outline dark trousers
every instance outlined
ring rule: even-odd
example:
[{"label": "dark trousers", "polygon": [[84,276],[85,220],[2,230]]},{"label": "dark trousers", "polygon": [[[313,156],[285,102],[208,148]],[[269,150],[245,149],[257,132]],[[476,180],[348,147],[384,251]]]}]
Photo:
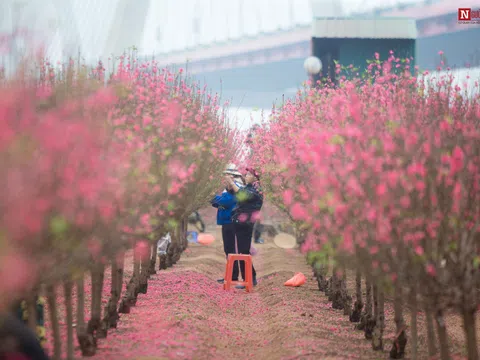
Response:
[{"label": "dark trousers", "polygon": [[[253,229],[254,224],[248,223],[235,223],[235,232],[237,240],[238,253],[241,254],[249,255],[251,246],[252,239]],[[242,260],[240,263],[240,269],[242,274],[242,278],[245,280],[246,279],[245,272],[245,264]],[[256,278],[256,273],[255,269],[252,263],[252,275],[255,280]]]},{"label": "dark trousers", "polygon": [[[236,252],[235,243],[236,239],[235,234],[235,228],[234,224],[227,224],[222,226],[222,235],[224,247],[224,251],[226,256],[228,260],[228,254],[235,254]],[[234,281],[238,281],[239,275],[239,266],[238,261],[235,261],[233,268],[232,279]]]}]

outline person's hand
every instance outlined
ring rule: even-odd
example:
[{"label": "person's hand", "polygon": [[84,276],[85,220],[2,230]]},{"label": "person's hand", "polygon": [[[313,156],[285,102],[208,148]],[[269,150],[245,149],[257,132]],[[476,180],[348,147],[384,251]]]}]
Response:
[{"label": "person's hand", "polygon": [[233,178],[229,176],[225,176],[225,180],[228,185],[233,185],[234,183],[233,179],[231,179]]}]

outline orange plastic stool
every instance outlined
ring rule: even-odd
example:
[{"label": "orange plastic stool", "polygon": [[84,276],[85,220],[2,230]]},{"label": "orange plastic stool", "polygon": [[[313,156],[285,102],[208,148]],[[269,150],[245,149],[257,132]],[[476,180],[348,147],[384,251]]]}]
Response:
[{"label": "orange plastic stool", "polygon": [[[224,278],[224,290],[229,290],[232,285],[244,285],[247,292],[251,292],[253,289],[252,263],[252,259],[250,255],[236,254],[229,254],[226,267],[226,272]],[[246,281],[232,281],[233,266],[236,260],[240,261],[244,261],[245,265],[245,271]]]}]

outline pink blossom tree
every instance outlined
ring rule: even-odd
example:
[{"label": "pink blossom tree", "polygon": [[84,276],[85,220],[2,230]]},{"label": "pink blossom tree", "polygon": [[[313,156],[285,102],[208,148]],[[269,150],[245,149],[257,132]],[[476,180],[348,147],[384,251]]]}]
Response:
[{"label": "pink blossom tree", "polygon": [[[342,80],[338,88],[308,89],[282,108],[264,131],[255,151],[257,164],[263,166],[274,198],[281,199],[293,218],[301,223],[306,232],[302,247],[314,261],[333,262],[334,271],[329,290],[334,304],[340,298],[349,306],[345,287],[345,269],[349,267],[357,271],[356,301],[354,308],[358,312],[363,304],[361,297],[361,274],[365,274],[367,281],[367,321],[376,327],[367,326],[375,349],[383,349],[384,309],[385,292],[393,291],[397,334],[391,353],[394,358],[403,357],[406,340],[402,304],[406,301],[405,290],[410,293],[409,301],[415,304],[419,295],[426,313],[435,315],[442,359],[450,358],[443,314],[447,308],[458,309],[464,318],[469,359],[478,357],[474,320],[479,298],[475,294],[480,274],[478,262],[478,201],[479,171],[478,143],[479,98],[467,98],[459,86],[454,87],[449,76],[427,84],[411,75],[408,65],[401,71],[391,71],[402,67],[401,62],[392,55],[386,62],[373,61],[369,69],[374,78]],[[370,309],[370,282],[373,282],[373,315]],[[412,336],[412,356],[416,356],[416,332]],[[324,279],[319,286],[325,288]]]},{"label": "pink blossom tree", "polygon": [[[101,63],[94,70],[71,63],[58,69],[47,62],[41,63],[37,77],[24,72],[15,80],[6,80],[1,89],[2,148],[0,152],[4,171],[0,181],[3,185],[1,229],[3,239],[0,272],[7,285],[0,293],[2,310],[18,297],[33,298],[45,284],[54,342],[54,358],[61,358],[61,343],[57,309],[57,286],[63,283],[67,315],[67,358],[73,359],[73,293],[77,295],[77,336],[83,355],[94,355],[98,338],[106,337],[108,328],[117,326],[118,317],[117,306],[122,294],[124,257],[129,248],[135,249],[133,275],[124,297],[127,306],[133,305],[139,292],[147,292],[147,279],[152,271],[152,261],[156,256],[153,241],[170,231],[174,238],[169,259],[171,265],[186,247],[186,216],[203,205],[220,185],[222,169],[234,157],[238,146],[237,134],[229,128],[216,98],[180,79],[180,75],[159,69],[154,63],[138,64],[132,59],[123,58],[108,84],[104,86],[104,69]],[[102,315],[102,297],[105,268],[110,262],[112,281],[109,300]],[[91,275],[92,296],[89,322],[85,318],[85,275],[88,271]]]}]

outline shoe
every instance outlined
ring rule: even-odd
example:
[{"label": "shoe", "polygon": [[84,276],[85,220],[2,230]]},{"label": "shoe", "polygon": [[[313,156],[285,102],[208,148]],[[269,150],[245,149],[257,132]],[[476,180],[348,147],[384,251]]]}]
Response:
[{"label": "shoe", "polygon": [[[244,289],[247,287],[244,285],[238,285],[234,288],[239,289]],[[253,285],[254,287],[257,286],[257,281],[255,277],[252,282],[253,282]]]},{"label": "shoe", "polygon": [[259,239],[253,242],[257,243],[255,244],[264,244],[264,240],[263,239]]},{"label": "shoe", "polygon": [[[221,284],[225,284],[223,283],[225,282],[223,278],[219,279],[217,279],[217,283]],[[232,279],[232,282],[238,281],[238,279]]]}]

